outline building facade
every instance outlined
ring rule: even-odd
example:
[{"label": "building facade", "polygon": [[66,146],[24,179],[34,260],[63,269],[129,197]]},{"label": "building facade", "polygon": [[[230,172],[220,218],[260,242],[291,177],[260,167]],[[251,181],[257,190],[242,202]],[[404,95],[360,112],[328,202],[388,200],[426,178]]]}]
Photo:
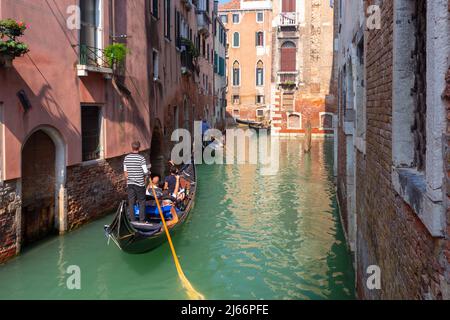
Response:
[{"label": "building facade", "polygon": [[[23,21],[30,26],[21,40],[28,44],[30,50],[26,55],[14,59],[11,67],[1,63],[0,70],[0,214],[0,263],[19,253],[22,247],[53,233],[65,233],[94,219],[115,208],[119,200],[125,197],[125,183],[122,164],[124,155],[129,153],[131,141],[139,140],[142,145],[142,153],[152,164],[152,172],[164,175],[170,154],[172,130],[179,128],[193,129],[193,121],[205,118],[212,122],[214,113],[214,43],[212,33],[213,1],[136,0],[130,1],[83,0],[77,1],[62,0],[49,4],[44,1],[17,1],[0,0],[0,20],[10,18]],[[111,64],[105,51],[110,45],[123,43],[128,51],[123,63]]]},{"label": "building facade", "polygon": [[218,8],[219,2],[215,1],[216,10],[214,16],[214,22],[213,26],[214,30],[214,77],[215,117],[215,126],[223,130],[226,126],[225,120],[226,122],[227,92],[226,61],[227,47],[227,32],[224,24],[218,14]]},{"label": "building facade", "polygon": [[330,83],[332,78],[333,52],[333,10],[329,0],[282,0],[273,2],[273,19],[272,74],[271,95],[273,131],[282,136],[303,135],[306,131],[306,127],[311,126],[312,135],[322,135],[333,134],[333,116],[336,111],[334,98],[330,94]]},{"label": "building facade", "polygon": [[[228,98],[228,113],[230,117],[247,120],[270,120],[272,124],[272,134],[284,136],[304,135],[307,124],[311,124],[313,135],[333,134],[333,116],[335,112],[335,101],[330,94],[330,85],[333,61],[333,10],[328,0],[318,1],[289,0],[257,1],[233,0],[221,6],[219,11],[228,30],[229,43],[228,66],[229,71]],[[241,34],[246,35],[241,40]]]},{"label": "building facade", "polygon": [[[366,1],[358,2],[341,0],[335,2],[335,14],[338,25],[335,34],[336,94],[338,98],[337,171],[337,186],[339,202],[347,236],[354,256],[358,297],[364,299],[450,299],[450,217],[448,204],[449,172],[449,118],[448,79],[450,44],[450,0],[420,0]],[[381,274],[381,288],[369,288],[366,283],[375,265]]]},{"label": "building facade", "polygon": [[228,31],[228,44],[227,61],[228,87],[227,98],[228,102],[227,111],[229,117],[252,120],[270,118],[270,98],[272,59],[271,45],[272,41],[271,25],[272,21],[272,1],[246,1],[234,0],[219,6],[219,10],[221,19]]}]

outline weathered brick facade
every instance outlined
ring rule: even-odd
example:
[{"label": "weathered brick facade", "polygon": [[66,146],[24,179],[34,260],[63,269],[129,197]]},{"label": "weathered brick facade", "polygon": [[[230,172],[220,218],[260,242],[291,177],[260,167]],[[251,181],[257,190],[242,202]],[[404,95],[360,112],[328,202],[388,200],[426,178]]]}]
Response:
[{"label": "weathered brick facade", "polygon": [[95,164],[89,165],[80,165],[69,167],[67,175],[67,189],[68,231],[72,230],[109,212],[117,208],[117,203],[126,198],[126,181],[123,172],[123,161],[124,157],[111,158],[113,159],[102,160]]},{"label": "weathered brick facade", "polygon": [[17,223],[16,219],[17,215],[17,210],[20,210],[21,206],[21,202],[20,197],[17,196],[17,181],[11,181],[3,184],[0,188],[0,243],[2,244],[0,248],[0,263],[15,255],[18,249],[17,246],[17,238],[16,231]]},{"label": "weathered brick facade", "polygon": [[[360,148],[356,140],[351,140],[350,147],[347,140],[356,133],[349,131],[348,126],[353,124],[353,119],[343,111],[348,109],[347,92],[351,87],[345,87],[341,81],[339,94],[340,103],[338,145],[338,173],[337,184],[340,206],[347,234],[351,228],[349,222],[354,214],[356,221],[355,258],[357,277],[357,296],[362,299],[450,299],[450,211],[447,210],[447,226],[439,236],[433,235],[429,228],[422,220],[417,211],[396,189],[393,182],[394,151],[393,146],[393,112],[394,51],[394,26],[399,23],[394,19],[394,1],[366,1],[366,5],[379,4],[381,11],[381,28],[365,32],[365,113],[366,119],[365,148]],[[381,271],[381,290],[371,290],[365,285],[369,275],[366,270],[373,265],[379,266]],[[441,76],[442,81],[447,81],[447,88],[442,97],[447,100],[449,96],[449,74]],[[450,179],[450,156],[449,148],[445,148],[444,156],[447,160],[447,174]],[[354,172],[354,184],[349,191],[348,172],[349,166]],[[355,196],[355,206],[354,213],[348,207],[347,197]],[[443,188],[448,189],[449,178]],[[338,49],[342,52],[344,49],[341,45]],[[363,105],[356,104],[356,110]],[[447,128],[447,142],[450,133]],[[446,115],[450,121],[450,112]],[[444,206],[448,209],[448,204],[444,202]]]}]

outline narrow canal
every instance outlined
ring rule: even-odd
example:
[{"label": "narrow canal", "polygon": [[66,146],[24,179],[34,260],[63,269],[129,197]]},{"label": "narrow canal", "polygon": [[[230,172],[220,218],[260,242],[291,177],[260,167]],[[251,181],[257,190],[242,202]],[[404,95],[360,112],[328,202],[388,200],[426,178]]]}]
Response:
[{"label": "narrow canal", "polygon": [[[281,149],[279,176],[261,176],[257,166],[199,166],[199,191],[195,209],[189,221],[175,237],[174,243],[185,273],[194,286],[209,299],[354,299],[354,274],[349,253],[346,247],[338,213],[333,182],[333,142],[329,140],[314,140],[311,155],[303,154],[302,142],[297,140],[284,140],[280,143]],[[49,239],[28,249],[19,257],[0,267],[0,299],[186,299],[185,293],[181,288],[169,249],[167,244],[150,253],[143,255],[130,255],[123,253],[111,242],[108,247],[103,231],[103,225],[108,224],[112,217],[106,217],[65,236]],[[79,266],[81,271],[81,290],[68,290],[66,283],[69,276],[66,272],[71,265]]]}]

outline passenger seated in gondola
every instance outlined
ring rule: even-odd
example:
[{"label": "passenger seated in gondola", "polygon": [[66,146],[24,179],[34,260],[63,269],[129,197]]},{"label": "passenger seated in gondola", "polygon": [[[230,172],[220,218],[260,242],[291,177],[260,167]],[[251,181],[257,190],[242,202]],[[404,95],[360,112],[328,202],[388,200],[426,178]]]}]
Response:
[{"label": "passenger seated in gondola", "polygon": [[179,172],[177,168],[172,166],[171,170],[171,174],[165,179],[164,190],[166,192],[168,192],[169,196],[171,196],[175,202],[179,201],[183,201],[185,197],[185,190],[181,188]]},{"label": "passenger seated in gondola", "polygon": [[147,196],[153,196],[152,185],[158,198],[161,198],[163,195],[163,191],[161,187],[160,186],[160,176],[158,175],[154,175],[151,180],[147,188]]}]

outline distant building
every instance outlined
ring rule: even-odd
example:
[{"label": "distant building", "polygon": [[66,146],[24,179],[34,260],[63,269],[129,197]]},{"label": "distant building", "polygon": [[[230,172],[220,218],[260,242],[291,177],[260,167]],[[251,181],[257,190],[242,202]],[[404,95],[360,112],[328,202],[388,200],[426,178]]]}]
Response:
[{"label": "distant building", "polygon": [[329,94],[333,57],[333,11],[329,0],[311,1],[284,0],[280,1],[257,1],[233,0],[220,6],[219,11],[228,30],[229,49],[228,54],[228,117],[253,120],[271,120],[273,134],[290,136],[304,135],[307,123],[311,123],[313,134],[333,134],[333,116],[335,112],[335,101]]},{"label": "distant building", "polygon": [[252,120],[270,118],[271,82],[272,56],[271,48],[272,40],[272,1],[242,1],[234,0],[219,6],[220,18],[228,31],[227,72],[228,76],[227,109],[229,117]]},{"label": "distant building", "polygon": [[220,17],[217,10],[218,6],[218,1],[215,1],[216,11],[215,9],[213,26],[214,30],[214,88],[215,108],[214,113],[216,126],[224,129],[225,127],[227,99],[226,95],[227,91],[227,76],[226,72],[227,64],[226,58],[227,46],[227,30]]},{"label": "distant building", "polygon": [[303,135],[307,126],[311,125],[313,135],[320,135],[333,134],[333,117],[336,111],[335,102],[333,96],[329,95],[332,76],[333,54],[333,9],[329,0],[283,0],[281,1],[273,1],[272,42],[272,71],[271,96],[273,132],[283,136],[290,136]]}]

